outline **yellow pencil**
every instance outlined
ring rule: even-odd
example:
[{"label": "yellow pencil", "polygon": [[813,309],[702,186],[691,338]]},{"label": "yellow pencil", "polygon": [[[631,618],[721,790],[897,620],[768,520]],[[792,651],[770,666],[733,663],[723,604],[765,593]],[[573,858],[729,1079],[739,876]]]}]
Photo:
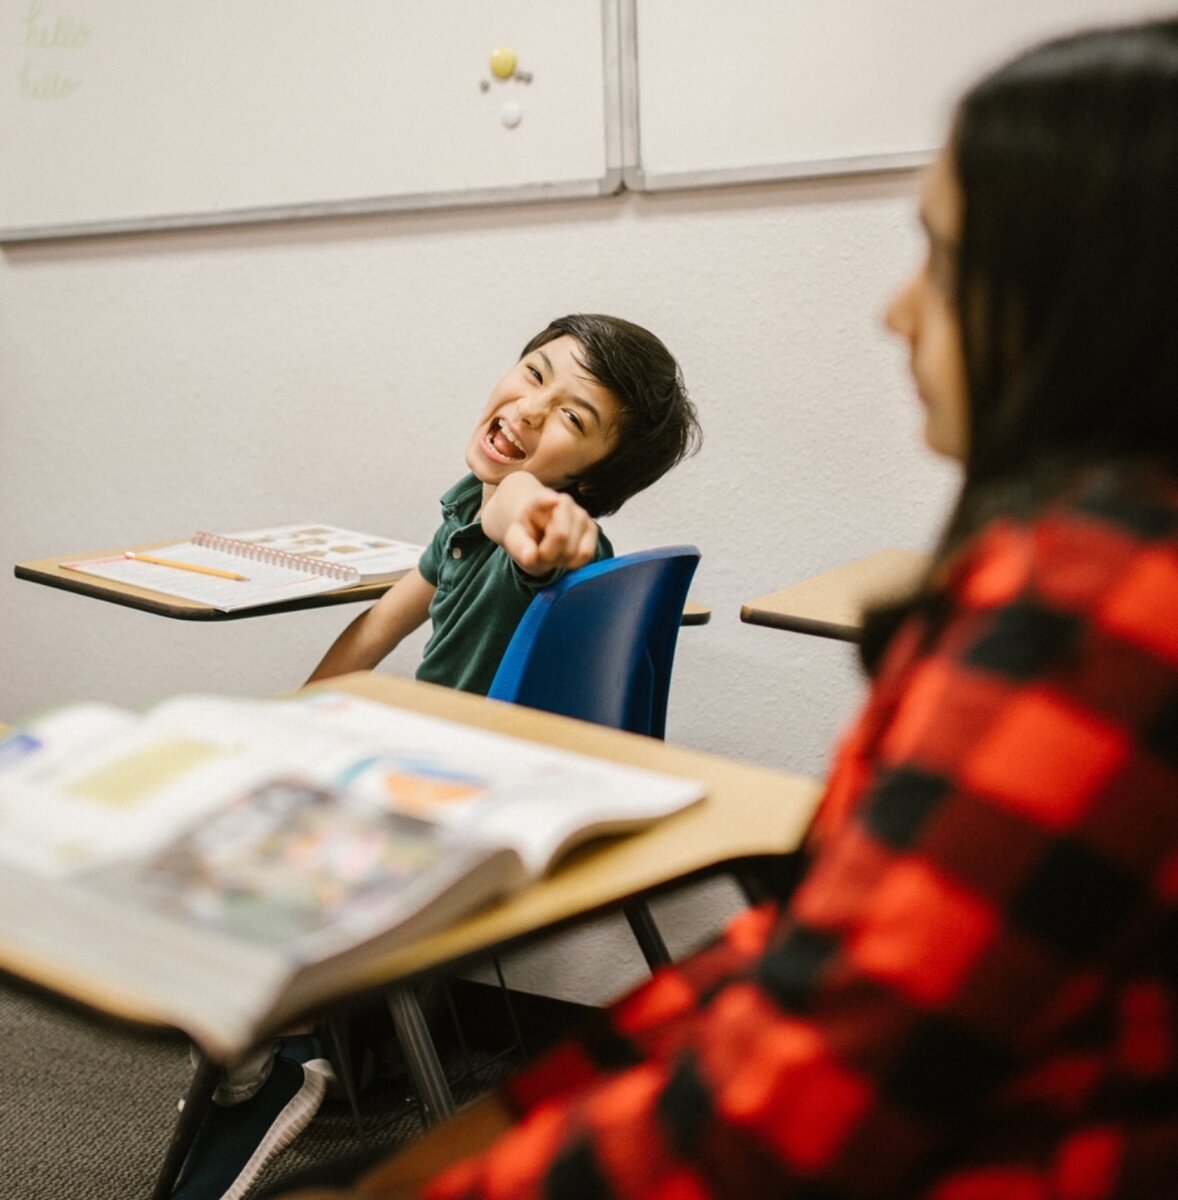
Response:
[{"label": "yellow pencil", "polygon": [[248,577],[243,575],[221,569],[164,558],[147,553],[132,551],[126,551],[124,557],[158,565],[217,577],[237,581],[247,581]]}]

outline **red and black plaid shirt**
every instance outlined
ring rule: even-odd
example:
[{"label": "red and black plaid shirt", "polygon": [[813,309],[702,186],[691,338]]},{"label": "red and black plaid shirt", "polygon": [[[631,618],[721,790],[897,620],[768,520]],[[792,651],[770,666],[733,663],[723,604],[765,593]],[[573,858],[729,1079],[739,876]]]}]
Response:
[{"label": "red and black plaid shirt", "polygon": [[718,945],[654,976],[577,1042],[564,1044],[509,1084],[504,1094],[523,1119],[488,1154],[453,1168],[428,1189],[429,1198],[605,1197],[686,1200],[710,1197],[922,1197],[928,1200],[1085,1200],[1178,1195],[1178,488],[1132,493],[1105,481],[1023,523],[1003,519],[986,527],[951,567],[936,625],[913,618],[894,639],[864,712],[842,747],[817,827],[814,863],[785,911],[758,908],[737,918]]}]

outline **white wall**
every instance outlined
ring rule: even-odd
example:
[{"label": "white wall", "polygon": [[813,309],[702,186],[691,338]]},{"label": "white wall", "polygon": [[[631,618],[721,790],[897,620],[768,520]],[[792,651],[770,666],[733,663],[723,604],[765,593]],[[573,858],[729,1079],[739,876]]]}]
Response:
[{"label": "white wall", "polygon": [[[462,448],[488,391],[531,334],[565,311],[612,311],[654,328],[678,356],[705,426],[705,450],[605,524],[618,551],[693,540],[704,552],[693,595],[713,608],[711,624],[682,633],[668,739],[774,766],[817,773],[861,686],[846,645],[740,624],[740,602],[886,545],[927,546],[956,481],[924,451],[901,352],[881,331],[880,308],[917,254],[911,174],[447,213],[408,214],[6,246],[0,259],[0,557],[7,562],[291,520],[318,519],[424,541],[434,529],[439,494],[462,472]],[[0,719],[87,695],[139,706],[170,692],[197,688],[260,696],[299,684],[354,610],[332,609],[216,624],[172,621],[19,581],[0,574],[0,626],[5,631]],[[600,978],[618,979],[626,938],[593,937],[536,968],[537,987],[580,999],[601,997]],[[726,904],[713,894],[667,918],[677,946],[694,937]],[[421,638],[395,652],[382,669],[411,674]]]}]

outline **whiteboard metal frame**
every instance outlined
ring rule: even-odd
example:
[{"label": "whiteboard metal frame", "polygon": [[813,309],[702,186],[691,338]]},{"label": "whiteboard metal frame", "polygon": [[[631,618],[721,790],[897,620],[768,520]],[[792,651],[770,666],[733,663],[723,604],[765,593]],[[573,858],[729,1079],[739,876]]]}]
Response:
[{"label": "whiteboard metal frame", "polygon": [[613,195],[624,189],[622,94],[619,82],[622,70],[618,0],[601,0],[605,150],[605,174],[581,180],[344,199],[101,220],[0,228],[0,243],[109,235],[398,212],[414,212],[549,202]]},{"label": "whiteboard metal frame", "polygon": [[747,167],[704,169],[689,172],[649,174],[636,165],[629,166],[623,173],[623,181],[627,190],[644,193],[651,193],[724,187],[761,183],[892,172],[906,172],[922,168],[934,160],[937,151],[936,147],[929,150],[766,164]]}]

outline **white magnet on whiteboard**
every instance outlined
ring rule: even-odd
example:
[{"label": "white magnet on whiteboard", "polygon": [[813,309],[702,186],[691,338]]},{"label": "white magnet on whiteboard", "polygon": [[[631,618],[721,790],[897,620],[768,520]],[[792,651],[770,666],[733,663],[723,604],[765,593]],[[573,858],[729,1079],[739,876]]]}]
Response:
[{"label": "white magnet on whiteboard", "polygon": [[500,118],[504,126],[508,128],[513,128],[519,125],[523,115],[523,111],[521,105],[515,102],[510,102],[503,105],[500,115]]}]

